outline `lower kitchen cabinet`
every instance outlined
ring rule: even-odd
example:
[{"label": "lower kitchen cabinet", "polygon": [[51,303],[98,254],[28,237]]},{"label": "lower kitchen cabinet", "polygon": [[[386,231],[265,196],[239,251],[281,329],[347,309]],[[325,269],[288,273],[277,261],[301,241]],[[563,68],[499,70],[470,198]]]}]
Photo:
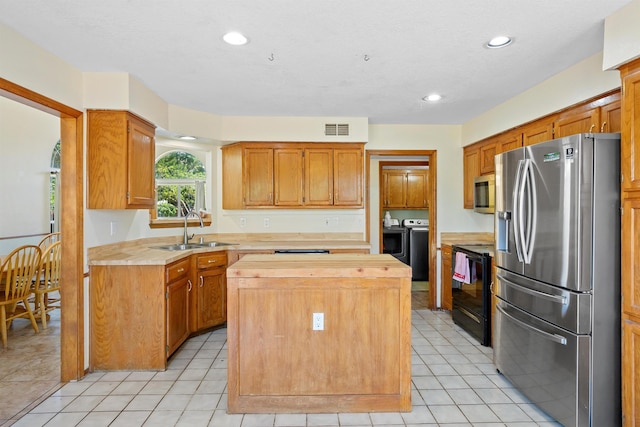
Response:
[{"label": "lower kitchen cabinet", "polygon": [[442,294],[441,308],[447,310],[452,310],[452,245],[441,244],[441,275]]},{"label": "lower kitchen cabinet", "polygon": [[167,332],[167,358],[188,338],[190,333],[189,316],[189,296],[192,289],[192,284],[189,277],[190,265],[189,259],[185,259],[176,262],[166,267],[166,280],[167,320],[166,324]]},{"label": "lower kitchen cabinet", "polygon": [[191,331],[196,332],[225,323],[227,318],[226,311],[226,281],[227,253],[223,251],[193,255],[194,286],[191,297]]}]

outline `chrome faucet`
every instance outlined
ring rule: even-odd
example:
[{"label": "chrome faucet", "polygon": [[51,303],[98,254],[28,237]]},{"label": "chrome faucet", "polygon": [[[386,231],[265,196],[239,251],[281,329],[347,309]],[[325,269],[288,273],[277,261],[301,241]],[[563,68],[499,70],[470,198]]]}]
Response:
[{"label": "chrome faucet", "polygon": [[198,218],[200,223],[200,228],[203,228],[204,226],[203,220],[201,216],[194,210],[190,210],[185,216],[183,245],[184,244],[188,244],[188,241],[194,237],[195,233],[190,235],[189,237],[187,229],[188,225],[188,219],[190,216],[194,216]]}]

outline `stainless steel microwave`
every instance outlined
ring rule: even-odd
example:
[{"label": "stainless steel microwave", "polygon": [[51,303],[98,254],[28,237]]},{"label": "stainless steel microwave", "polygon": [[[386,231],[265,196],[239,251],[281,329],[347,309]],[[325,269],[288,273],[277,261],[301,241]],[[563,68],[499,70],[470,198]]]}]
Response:
[{"label": "stainless steel microwave", "polygon": [[495,175],[487,175],[479,176],[474,179],[474,211],[481,213],[492,214],[494,213],[495,197]]}]

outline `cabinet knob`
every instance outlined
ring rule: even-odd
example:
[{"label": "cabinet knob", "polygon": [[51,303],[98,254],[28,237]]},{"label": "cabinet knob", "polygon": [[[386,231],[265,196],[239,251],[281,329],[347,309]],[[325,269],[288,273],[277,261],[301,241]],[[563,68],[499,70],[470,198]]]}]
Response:
[{"label": "cabinet knob", "polygon": [[605,131],[604,130],[606,126],[607,122],[605,122],[607,121],[603,122],[600,130],[601,133]]},{"label": "cabinet knob", "polygon": [[179,273],[180,273],[184,272],[184,268],[180,268],[176,271]]},{"label": "cabinet knob", "polygon": [[595,124],[592,124],[589,130],[589,134],[590,133],[592,132],[594,127],[595,127]]},{"label": "cabinet knob", "polygon": [[203,287],[203,281],[204,283],[203,276],[199,276],[199,282],[200,282],[199,286],[202,287]]},{"label": "cabinet knob", "polygon": [[188,279],[188,291],[191,292],[192,288],[192,283],[190,279]]},{"label": "cabinet knob", "polygon": [[206,262],[211,263],[215,263],[218,261],[215,259],[210,259]]}]

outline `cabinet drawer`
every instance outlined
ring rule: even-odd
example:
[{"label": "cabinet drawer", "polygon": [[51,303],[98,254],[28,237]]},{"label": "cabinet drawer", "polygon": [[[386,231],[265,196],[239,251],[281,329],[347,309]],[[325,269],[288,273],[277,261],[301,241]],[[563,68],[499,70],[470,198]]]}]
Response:
[{"label": "cabinet drawer", "polygon": [[206,269],[218,267],[222,266],[226,266],[227,262],[227,256],[226,252],[222,251],[220,252],[212,253],[204,255],[197,256],[197,260],[196,265],[198,269]]},{"label": "cabinet drawer", "polygon": [[166,283],[168,284],[182,277],[187,275],[189,271],[189,264],[190,262],[188,257],[183,260],[181,260],[171,265],[166,268]]}]

